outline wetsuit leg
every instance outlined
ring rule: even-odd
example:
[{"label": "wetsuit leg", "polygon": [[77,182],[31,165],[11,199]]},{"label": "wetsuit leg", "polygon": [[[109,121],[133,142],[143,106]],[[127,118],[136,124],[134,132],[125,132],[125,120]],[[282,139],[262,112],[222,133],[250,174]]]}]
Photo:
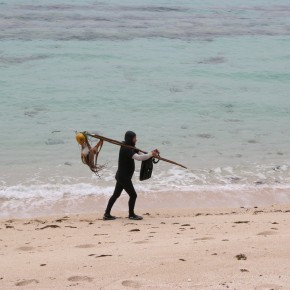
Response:
[{"label": "wetsuit leg", "polygon": [[137,194],[134,188],[133,184],[131,180],[130,180],[125,183],[121,184],[123,185],[123,187],[128,194],[130,198],[129,199],[128,206],[129,204],[129,216],[130,216],[134,215],[134,211],[135,203],[137,198]]},{"label": "wetsuit leg", "polygon": [[105,212],[106,214],[110,214],[112,208],[114,204],[121,194],[123,190],[123,186],[118,182],[117,181],[114,192],[110,199],[109,199],[107,207]]}]

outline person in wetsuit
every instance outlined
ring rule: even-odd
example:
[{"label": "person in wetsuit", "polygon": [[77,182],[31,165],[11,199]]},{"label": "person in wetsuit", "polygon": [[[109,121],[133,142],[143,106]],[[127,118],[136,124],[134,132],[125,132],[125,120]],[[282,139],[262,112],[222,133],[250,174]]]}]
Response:
[{"label": "person in wetsuit", "polygon": [[[128,193],[129,197],[129,203],[128,201],[129,209],[129,219],[138,220],[144,219],[140,216],[136,215],[134,211],[135,203],[137,198],[137,194],[134,188],[132,181],[132,177],[134,173],[135,169],[135,160],[141,161],[146,160],[152,157],[156,157],[160,152],[156,149],[146,154],[141,153],[134,149],[128,148],[121,146],[119,153],[118,170],[117,170],[115,178],[117,180],[114,192],[108,202],[103,219],[106,220],[113,220],[117,218],[111,215],[111,210],[114,204],[121,194],[124,189]],[[125,140],[123,143],[134,147],[137,141],[135,133],[131,131],[127,131],[125,135]]]}]

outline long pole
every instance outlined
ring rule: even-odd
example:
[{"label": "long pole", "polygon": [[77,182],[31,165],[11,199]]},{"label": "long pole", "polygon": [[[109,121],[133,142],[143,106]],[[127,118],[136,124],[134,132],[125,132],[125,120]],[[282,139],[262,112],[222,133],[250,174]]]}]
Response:
[{"label": "long pole", "polygon": [[[143,153],[146,153],[146,151],[144,151],[133,146],[128,145],[113,139],[108,138],[100,135],[88,133],[89,132],[84,132],[84,134],[92,137],[95,138],[108,142],[112,144],[113,144],[125,147],[132,149],[137,150]],[[185,166],[174,161],[160,157],[161,156],[157,156],[153,158],[155,158],[166,162],[169,163],[179,166],[183,168],[188,169]]]}]

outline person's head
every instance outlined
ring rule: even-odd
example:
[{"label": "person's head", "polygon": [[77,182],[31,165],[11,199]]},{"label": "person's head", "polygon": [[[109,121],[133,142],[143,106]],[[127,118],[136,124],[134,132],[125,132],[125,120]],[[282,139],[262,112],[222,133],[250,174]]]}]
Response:
[{"label": "person's head", "polygon": [[128,145],[135,146],[137,141],[136,135],[137,134],[132,131],[127,131],[125,134],[124,140],[125,138],[125,143]]}]

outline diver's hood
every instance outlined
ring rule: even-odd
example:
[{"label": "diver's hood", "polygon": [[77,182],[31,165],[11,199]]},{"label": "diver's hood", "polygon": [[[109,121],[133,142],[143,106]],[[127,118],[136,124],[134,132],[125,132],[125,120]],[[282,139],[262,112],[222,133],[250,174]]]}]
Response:
[{"label": "diver's hood", "polygon": [[132,146],[135,146],[135,144],[133,144],[133,139],[136,135],[137,134],[132,131],[127,131],[125,134],[124,140],[125,138],[125,144]]}]

